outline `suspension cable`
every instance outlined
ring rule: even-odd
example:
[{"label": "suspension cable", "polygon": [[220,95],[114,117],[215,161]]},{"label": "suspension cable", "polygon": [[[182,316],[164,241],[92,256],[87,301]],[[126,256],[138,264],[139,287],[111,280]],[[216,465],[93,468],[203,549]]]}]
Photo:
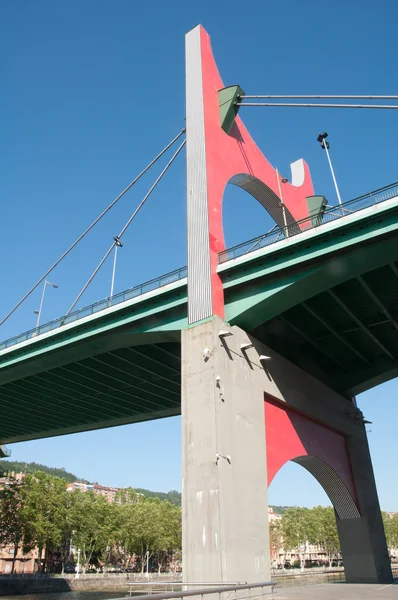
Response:
[{"label": "suspension cable", "polygon": [[365,105],[343,104],[332,104],[298,103],[263,103],[241,102],[237,102],[235,105],[239,107],[243,106],[244,107],[253,106],[260,107],[296,107],[319,108],[339,108],[372,109],[398,109],[398,105]]},{"label": "suspension cable", "polygon": [[75,247],[91,230],[109,211],[125,194],[163,155],[186,131],[184,128],[135,178],[105,209],[93,222],[72,244],[50,268],[46,272],[34,285],[3,319],[0,323],[0,326],[4,324],[8,319],[30,295],[47,277]]},{"label": "suspension cable", "polygon": [[[116,240],[120,240],[152,192],[163,177],[186,143],[186,140],[184,140],[160,174],[151,187],[129,219],[117,237],[115,236]],[[65,315],[61,325],[64,323],[64,319],[69,315],[91,283],[94,278],[111,253],[117,242],[114,241],[82,289]]]}]

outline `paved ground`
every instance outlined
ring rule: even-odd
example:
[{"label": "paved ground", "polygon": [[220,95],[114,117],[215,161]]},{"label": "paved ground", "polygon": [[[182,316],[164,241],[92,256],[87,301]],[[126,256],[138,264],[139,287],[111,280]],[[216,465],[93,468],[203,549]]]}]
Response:
[{"label": "paved ground", "polygon": [[398,579],[391,585],[369,584],[324,584],[290,588],[282,588],[276,591],[274,596],[275,600],[371,600],[398,600]]}]

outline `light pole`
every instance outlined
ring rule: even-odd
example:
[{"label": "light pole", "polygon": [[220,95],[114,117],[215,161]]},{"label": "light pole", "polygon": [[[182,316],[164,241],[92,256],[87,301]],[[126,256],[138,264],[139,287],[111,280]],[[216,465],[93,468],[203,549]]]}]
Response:
[{"label": "light pole", "polygon": [[[276,174],[279,192],[280,201],[280,205],[282,209],[283,219],[284,223],[285,235],[287,237],[289,237],[289,233],[288,231],[286,214],[285,205],[283,199],[282,189],[280,184],[280,180],[279,173],[278,169],[276,167]],[[288,179],[284,178],[283,177],[282,182],[282,183],[286,183]]]},{"label": "light pole", "polygon": [[317,140],[320,144],[322,149],[324,149],[326,152],[327,157],[331,172],[336,192],[339,204],[342,205],[342,202],[340,194],[335,175],[330,156],[329,151],[330,144],[325,139],[329,136],[326,132],[318,135]]},{"label": "light pole", "polygon": [[[115,242],[114,259],[113,263],[112,278],[111,282],[110,299],[112,298],[114,290],[115,273],[116,269],[116,265],[118,248],[123,246],[123,245],[118,236],[114,236],[113,238]],[[110,302],[112,301],[111,299]]]},{"label": "light pole", "polygon": [[44,298],[46,287],[48,285],[49,285],[56,289],[58,288],[58,284],[53,284],[46,280],[45,280],[42,293],[40,305],[39,310],[34,310],[34,314],[38,315],[36,327],[37,331],[38,330],[40,322],[41,315]]}]

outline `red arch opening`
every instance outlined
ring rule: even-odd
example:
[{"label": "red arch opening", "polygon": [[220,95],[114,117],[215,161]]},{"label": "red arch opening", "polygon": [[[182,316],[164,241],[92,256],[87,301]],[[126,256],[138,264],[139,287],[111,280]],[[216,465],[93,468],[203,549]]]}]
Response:
[{"label": "red arch opening", "polygon": [[334,507],[339,518],[344,519],[360,518],[354,482],[345,439],[343,435],[292,410],[265,396],[265,419],[268,480],[268,486],[280,468],[287,462],[291,460],[301,465],[314,476],[326,492]]}]

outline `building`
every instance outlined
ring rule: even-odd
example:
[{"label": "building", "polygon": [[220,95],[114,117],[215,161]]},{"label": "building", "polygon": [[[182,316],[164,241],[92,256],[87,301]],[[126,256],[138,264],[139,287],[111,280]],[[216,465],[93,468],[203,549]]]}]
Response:
[{"label": "building", "polygon": [[89,484],[77,481],[66,484],[66,488],[68,492],[75,491],[85,492],[92,491],[94,494],[104,496],[110,504],[115,502],[117,493],[119,490],[119,488],[108,487],[97,484]]},{"label": "building", "polygon": [[86,492],[90,491],[94,491],[94,485],[76,481],[76,482],[67,483],[66,488],[68,492],[75,491]]},{"label": "building", "polygon": [[92,487],[94,488],[93,490],[95,494],[100,495],[105,497],[109,503],[111,503],[115,502],[116,498],[116,494],[120,491],[119,488],[107,487],[96,484]]},{"label": "building", "polygon": [[275,513],[272,507],[270,505],[268,508],[268,519],[269,523],[273,523],[278,521],[282,519],[282,514],[278,513]]}]

